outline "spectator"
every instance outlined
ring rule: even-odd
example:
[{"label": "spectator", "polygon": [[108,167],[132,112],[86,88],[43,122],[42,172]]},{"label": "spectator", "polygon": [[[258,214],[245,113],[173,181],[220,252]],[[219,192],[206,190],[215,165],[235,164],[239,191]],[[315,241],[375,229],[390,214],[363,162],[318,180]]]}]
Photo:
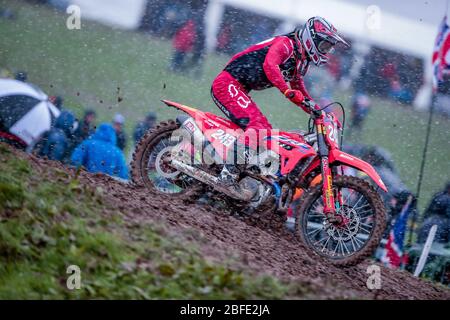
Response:
[{"label": "spectator", "polygon": [[110,124],[102,123],[97,129],[91,138],[84,141],[74,150],[71,158],[72,164],[78,167],[83,165],[89,172],[96,173],[102,173],[119,177],[123,179],[128,179],[128,170],[125,162],[125,158],[122,152],[117,146],[115,130]]},{"label": "spectator", "polygon": [[431,227],[435,224],[438,226],[435,238],[435,241],[441,243],[448,243],[450,240],[450,180],[446,186],[444,190],[434,195],[427,209],[424,214],[424,221],[419,231],[418,240],[419,244],[425,242]]},{"label": "spectator", "polygon": [[206,37],[204,24],[204,20],[205,12],[207,5],[207,0],[195,0],[190,2],[191,12],[195,27],[195,36],[191,62],[193,69],[195,67],[194,74],[197,78],[201,75],[203,62],[206,46]]},{"label": "spectator", "polygon": [[173,2],[165,2],[162,14],[158,17],[159,23],[160,28],[158,34],[163,37],[171,38],[174,34],[189,18],[191,10],[189,5],[190,4],[182,1]]},{"label": "spectator", "polygon": [[410,90],[409,90],[405,87],[397,80],[393,80],[392,82],[391,80],[389,95],[390,97],[399,102],[405,104],[411,104],[414,98],[414,97]]},{"label": "spectator", "polygon": [[138,143],[145,133],[152,128],[155,127],[156,122],[157,118],[156,114],[154,112],[150,112],[146,117],[144,121],[138,123],[134,131],[134,139],[135,143]]},{"label": "spectator", "polygon": [[361,94],[357,94],[352,104],[352,127],[356,129],[360,130],[364,122],[368,115],[371,103],[370,99],[366,94],[360,93]]},{"label": "spectator", "polygon": [[68,111],[63,111],[56,120],[55,125],[46,135],[42,142],[42,146],[39,151],[39,156],[46,157],[51,160],[55,160],[64,162],[68,162],[72,148],[73,142],[73,134],[77,125],[77,122],[72,112]]},{"label": "spectator", "polygon": [[126,143],[126,136],[124,132],[123,127],[125,120],[124,116],[120,114],[116,114],[113,119],[113,126],[115,130],[117,138],[117,145],[122,151],[125,149]]},{"label": "spectator", "polygon": [[64,99],[60,96],[51,96],[50,98],[49,96],[49,101],[57,108],[61,111],[63,109],[63,105]]},{"label": "spectator", "polygon": [[[192,70],[195,77],[199,77],[201,74],[201,69],[204,56],[205,46],[204,17],[206,6],[206,1],[202,0],[193,0],[178,13],[179,18],[176,25],[174,24],[175,30],[175,34],[173,38],[173,45],[174,51],[170,69],[176,72],[180,72],[188,70]],[[187,9],[188,14],[185,16],[179,13]],[[189,55],[189,62],[187,59]]]},{"label": "spectator", "polygon": [[95,129],[96,112],[93,110],[87,110],[85,113],[82,121],[78,127],[74,135],[77,142],[78,143],[80,143],[86,139],[94,133]]},{"label": "spectator", "polygon": [[394,80],[398,78],[397,68],[397,64],[386,60],[380,71],[381,76],[385,79],[392,80]]},{"label": "spectator", "polygon": [[173,39],[173,47],[174,51],[170,67],[171,71],[176,72],[180,72],[185,70],[189,66],[186,62],[187,55],[193,51],[196,35],[196,26],[194,20],[190,19],[183,25],[177,31]]},{"label": "spectator", "polygon": [[160,22],[160,17],[163,16],[165,8],[168,4],[163,0],[153,0],[151,1],[147,1],[143,17],[142,18],[138,30],[143,32],[148,31],[154,34],[158,35],[157,33],[161,27]]},{"label": "spectator", "polygon": [[231,45],[232,37],[232,28],[230,24],[225,24],[219,32],[218,36],[217,37],[217,43],[216,50],[220,52],[227,52],[230,50],[228,49]]},{"label": "spectator", "polygon": [[15,74],[15,80],[21,81],[22,82],[26,82],[28,77],[26,72],[22,71],[20,71]]}]

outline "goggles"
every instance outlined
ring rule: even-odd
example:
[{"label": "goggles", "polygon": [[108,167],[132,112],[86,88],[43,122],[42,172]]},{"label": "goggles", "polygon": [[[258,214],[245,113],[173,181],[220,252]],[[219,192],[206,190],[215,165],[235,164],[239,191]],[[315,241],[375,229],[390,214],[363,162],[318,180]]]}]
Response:
[{"label": "goggles", "polygon": [[320,41],[317,46],[319,52],[323,54],[333,53],[334,51],[334,46],[336,45],[326,40],[320,40]]}]

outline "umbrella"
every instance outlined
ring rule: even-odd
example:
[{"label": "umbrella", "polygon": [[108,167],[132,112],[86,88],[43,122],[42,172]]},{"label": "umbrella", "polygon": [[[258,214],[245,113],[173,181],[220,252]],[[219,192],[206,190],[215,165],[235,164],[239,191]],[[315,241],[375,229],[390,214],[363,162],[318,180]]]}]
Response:
[{"label": "umbrella", "polygon": [[55,119],[59,116],[60,112],[53,104],[48,101],[48,96],[38,88],[30,84],[14,80],[6,79],[0,79],[0,132],[6,132],[15,136],[24,142],[28,146],[32,145],[40,138],[42,134],[50,129]]}]

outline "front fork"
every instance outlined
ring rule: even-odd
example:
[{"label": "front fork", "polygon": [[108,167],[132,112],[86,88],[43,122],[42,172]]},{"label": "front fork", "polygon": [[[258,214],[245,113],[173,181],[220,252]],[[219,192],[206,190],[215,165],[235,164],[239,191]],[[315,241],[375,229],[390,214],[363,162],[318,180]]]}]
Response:
[{"label": "front fork", "polygon": [[324,214],[331,214],[336,213],[336,208],[334,199],[332,179],[332,173],[328,161],[328,156],[322,156],[321,159],[321,168],[323,180],[322,191],[322,195],[324,206]]},{"label": "front fork", "polygon": [[[339,206],[340,201],[336,205],[335,198],[333,191],[333,176],[331,168],[329,166],[329,150],[326,143],[325,138],[326,133],[325,131],[325,127],[320,119],[316,119],[317,137],[318,149],[318,153],[321,161],[322,185],[322,195],[324,206],[324,213],[330,218],[337,217],[336,213],[341,208],[335,206]],[[340,192],[337,196],[340,198]]]}]

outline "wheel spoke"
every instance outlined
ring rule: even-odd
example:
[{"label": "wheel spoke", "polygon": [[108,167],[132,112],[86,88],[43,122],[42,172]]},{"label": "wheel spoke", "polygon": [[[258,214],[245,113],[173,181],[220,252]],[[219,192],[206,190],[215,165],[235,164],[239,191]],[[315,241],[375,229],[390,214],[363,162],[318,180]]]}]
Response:
[{"label": "wheel spoke", "polygon": [[359,242],[361,246],[361,248],[364,244],[364,242],[357,237],[353,237],[353,238],[357,244]]},{"label": "wheel spoke", "polygon": [[359,210],[368,206],[370,207],[370,203],[367,202],[367,203],[361,206],[355,208],[354,206],[352,209],[359,212]]},{"label": "wheel spoke", "polygon": [[356,203],[351,207],[354,209],[355,209],[355,208],[361,200],[362,198],[363,200],[363,195],[361,195],[358,199]]},{"label": "wheel spoke", "polygon": [[347,204],[347,201],[349,201],[351,196],[354,194],[354,190],[350,190],[350,191],[347,196],[346,201],[345,199],[343,204]]},{"label": "wheel spoke", "polygon": [[337,243],[333,252],[333,256],[335,256],[337,252],[339,245],[339,241],[337,241]]},{"label": "wheel spoke", "polygon": [[321,231],[323,230],[319,228],[315,229],[312,230],[312,231],[307,234],[310,236],[312,236],[314,232],[314,235],[315,235]]},{"label": "wheel spoke", "polygon": [[[371,217],[373,215],[373,211],[372,208],[369,209],[361,212],[360,210],[358,213],[360,215],[360,219],[365,219],[363,218]],[[366,214],[367,213],[369,214]]]},{"label": "wheel spoke", "polygon": [[353,251],[356,252],[359,248],[359,247],[357,248],[356,249],[354,237],[350,237],[351,245],[352,243]]},{"label": "wheel spoke", "polygon": [[327,239],[331,238],[330,237],[329,235],[328,238],[327,237],[326,235],[325,237],[317,241],[316,241],[314,245],[316,245],[322,242],[323,240]]},{"label": "wheel spoke", "polygon": [[342,242],[347,252],[347,254],[351,254],[351,252],[348,248],[344,240],[343,242]]},{"label": "wheel spoke", "polygon": [[[360,223],[360,228],[358,229],[365,231],[366,231],[367,234],[370,234],[372,230],[372,226],[362,223]],[[363,228],[366,227],[370,229]]]},{"label": "wheel spoke", "polygon": [[325,252],[324,251],[326,248],[330,239],[331,239],[331,237],[330,235],[327,239],[327,240],[322,247],[321,252]]},{"label": "wheel spoke", "polygon": [[338,236],[339,234],[339,238],[338,242],[340,245],[341,251],[343,256],[345,255],[344,248],[347,250],[347,253],[350,253],[348,249],[345,244],[345,242],[342,238],[342,235],[340,231],[338,230],[337,229]]}]

